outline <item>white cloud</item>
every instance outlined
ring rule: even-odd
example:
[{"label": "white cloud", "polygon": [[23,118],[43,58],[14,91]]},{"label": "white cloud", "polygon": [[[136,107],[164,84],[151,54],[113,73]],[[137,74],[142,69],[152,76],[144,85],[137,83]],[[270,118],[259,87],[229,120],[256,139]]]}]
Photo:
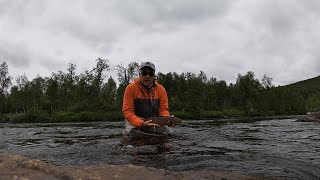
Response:
[{"label": "white cloud", "polygon": [[[244,1],[222,1],[202,0],[198,1],[184,0],[163,1],[157,0],[146,0],[130,1],[126,0],[108,1],[98,0],[94,1],[84,0],[57,1],[41,0],[1,0],[0,5],[0,60],[8,62],[10,75],[15,76],[26,74],[30,79],[37,75],[48,76],[53,72],[60,70],[66,71],[69,62],[76,64],[79,72],[92,68],[98,57],[108,58],[113,66],[121,63],[125,64],[134,61],[140,62],[146,60],[154,61],[159,71],[164,73],[171,72],[192,72],[198,74],[202,69],[209,77],[215,77],[220,80],[225,80],[230,83],[235,81],[238,73],[244,74],[248,71],[253,71],[259,80],[265,74],[273,78],[275,84],[287,84],[320,75],[320,55],[318,49],[320,42],[319,32],[320,28],[320,2],[315,0],[308,1],[272,0]],[[116,72],[108,72],[116,79]]]}]

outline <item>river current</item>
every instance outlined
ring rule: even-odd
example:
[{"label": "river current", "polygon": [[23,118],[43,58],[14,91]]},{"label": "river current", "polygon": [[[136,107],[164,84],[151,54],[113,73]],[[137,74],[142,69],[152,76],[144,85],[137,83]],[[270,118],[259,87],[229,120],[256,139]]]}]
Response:
[{"label": "river current", "polygon": [[216,170],[238,172],[252,175],[273,176],[289,179],[320,179],[320,123],[308,122],[296,122],[295,118],[290,119],[275,119],[258,121],[250,120],[223,119],[211,120],[185,120],[174,129],[173,135],[166,139],[152,143],[141,140],[129,140],[123,137],[124,122],[65,123],[10,124],[6,123],[0,123],[0,152],[6,152],[23,155],[29,158],[41,160],[54,165],[70,165],[83,166],[109,164],[132,164],[160,168],[175,171],[204,170]]}]

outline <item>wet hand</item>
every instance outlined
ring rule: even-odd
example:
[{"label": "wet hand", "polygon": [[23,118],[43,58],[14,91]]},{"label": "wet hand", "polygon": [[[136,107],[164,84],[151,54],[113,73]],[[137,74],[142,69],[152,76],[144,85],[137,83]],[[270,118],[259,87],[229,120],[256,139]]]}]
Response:
[{"label": "wet hand", "polygon": [[167,126],[170,126],[175,127],[177,125],[175,123],[170,120],[167,122]]},{"label": "wet hand", "polygon": [[146,120],[148,121],[144,121],[143,124],[143,128],[148,128],[156,126],[158,127],[159,125],[155,123],[152,122],[152,120]]},{"label": "wet hand", "polygon": [[[167,122],[167,126],[170,126],[175,127],[177,125],[175,123],[170,120]],[[171,117],[174,117],[174,115],[171,115]]]}]

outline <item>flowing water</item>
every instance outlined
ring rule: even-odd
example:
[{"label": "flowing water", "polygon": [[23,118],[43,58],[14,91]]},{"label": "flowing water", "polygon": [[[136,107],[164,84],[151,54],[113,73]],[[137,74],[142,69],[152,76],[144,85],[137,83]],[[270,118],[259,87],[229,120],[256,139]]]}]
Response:
[{"label": "flowing water", "polygon": [[0,152],[6,152],[20,154],[33,159],[38,159],[56,165],[74,165],[78,166],[85,165],[118,164],[131,164],[156,167],[174,171],[203,170],[217,170],[239,172],[252,175],[273,176],[296,179],[320,179],[320,123],[306,122],[296,122],[296,119],[276,119],[260,121],[227,120],[184,120],[181,125],[175,128],[172,136],[159,142],[127,139],[122,136],[123,122],[70,123],[14,124],[0,123]]}]

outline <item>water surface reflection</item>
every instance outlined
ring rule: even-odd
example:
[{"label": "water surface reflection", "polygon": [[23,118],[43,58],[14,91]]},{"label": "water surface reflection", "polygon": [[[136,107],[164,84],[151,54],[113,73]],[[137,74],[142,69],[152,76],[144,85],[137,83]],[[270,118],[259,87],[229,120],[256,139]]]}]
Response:
[{"label": "water surface reflection", "polygon": [[130,163],[138,165],[151,166],[179,171],[184,170],[201,170],[208,169],[243,172],[256,175],[275,176],[290,178],[315,179],[320,178],[320,142],[320,123],[298,122],[293,119],[273,120],[259,121],[219,120],[195,120],[185,121],[176,129],[173,135],[154,144],[155,140],[150,141],[126,139],[122,136],[123,122],[72,123],[61,124],[57,123],[35,124],[0,124],[0,151],[21,154],[31,158],[39,159],[57,165],[88,165],[111,164],[123,164]]}]

